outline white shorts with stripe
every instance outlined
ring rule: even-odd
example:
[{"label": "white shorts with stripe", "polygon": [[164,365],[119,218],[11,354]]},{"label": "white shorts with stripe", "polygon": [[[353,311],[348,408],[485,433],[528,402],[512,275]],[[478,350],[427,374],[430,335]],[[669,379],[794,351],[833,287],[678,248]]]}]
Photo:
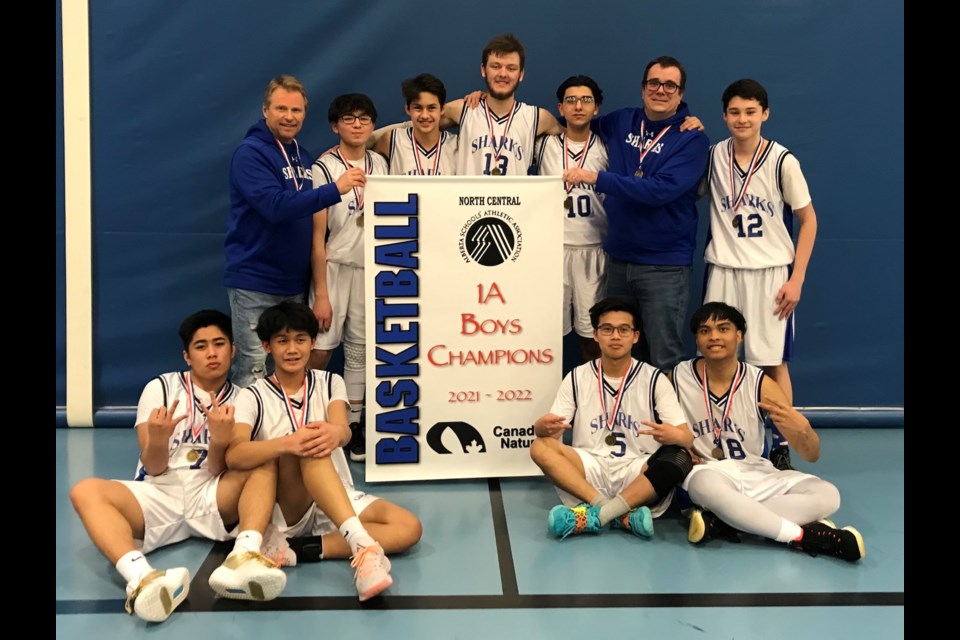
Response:
[{"label": "white shorts with stripe", "polygon": [[607,257],[600,244],[583,246],[564,245],[563,260],[563,336],[575,330],[579,336],[589,338],[593,336],[593,330],[588,309],[605,296],[606,284],[606,267]]},{"label": "white shorts with stripe", "polygon": [[[275,505],[272,517],[272,522],[285,537],[293,537],[310,535],[321,536],[338,531],[337,526],[312,502],[308,509],[298,522],[292,525],[287,525],[279,505]],[[380,497],[347,487],[347,493],[354,511],[358,515]]]},{"label": "white shorts with stripe", "polygon": [[[363,268],[327,261],[327,283],[329,300],[332,308],[331,327],[326,331],[318,334],[314,349],[319,350],[333,350],[344,341],[359,345],[365,345],[365,274]],[[308,303],[311,307],[316,299],[311,289]]]},{"label": "white shorts with stripe", "polygon": [[774,314],[776,294],[789,278],[788,266],[783,266],[760,269],[734,269],[711,264],[709,268],[704,302],[719,301],[735,307],[740,310],[746,321],[747,330],[744,336],[744,361],[755,366],[777,366],[792,352],[792,346],[787,343],[792,340],[793,313],[784,321]]},{"label": "white shorts with stripe", "polygon": [[236,526],[231,532],[226,530],[217,505],[217,490],[220,476],[213,476],[205,470],[185,469],[169,469],[159,476],[151,476],[148,480],[138,481],[117,480],[131,491],[140,505],[144,519],[144,538],[140,549],[144,553],[194,537],[220,541],[235,538],[238,532]]},{"label": "white shorts with stripe", "polygon": [[[584,468],[586,481],[607,498],[613,498],[633,482],[641,475],[644,465],[651,456],[646,456],[614,459],[598,457],[587,451],[576,447],[571,447],[579,456]],[[648,505],[654,518],[658,517],[664,513],[670,505],[674,492],[672,491],[655,505]],[[564,490],[557,487],[557,492],[562,503],[568,507],[574,507],[583,502]]]},{"label": "white shorts with stripe", "polygon": [[776,469],[768,459],[757,459],[748,464],[735,460],[725,459],[723,460],[713,460],[694,466],[681,485],[684,490],[688,490],[691,479],[698,473],[708,470],[720,473],[730,479],[742,495],[761,502],[785,494],[794,486],[807,479],[818,479],[815,476],[794,470],[783,471]]}]

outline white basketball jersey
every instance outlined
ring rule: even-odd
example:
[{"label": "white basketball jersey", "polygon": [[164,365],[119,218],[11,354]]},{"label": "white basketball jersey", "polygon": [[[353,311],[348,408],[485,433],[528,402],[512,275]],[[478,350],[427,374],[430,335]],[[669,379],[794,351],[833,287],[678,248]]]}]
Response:
[{"label": "white basketball jersey", "polygon": [[539,108],[515,100],[513,109],[506,115],[498,116],[488,109],[485,100],[481,100],[477,109],[464,106],[459,125],[458,145],[456,171],[457,175],[495,175],[526,176],[531,163],[536,133],[538,128]]},{"label": "white basketball jersey", "polygon": [[[595,455],[612,459],[648,456],[661,446],[650,436],[637,433],[649,429],[639,421],[648,420],[678,425],[686,422],[673,388],[663,372],[649,364],[633,359],[625,376],[615,378],[604,374],[602,388],[598,384],[598,360],[579,365],[565,376],[550,412],[565,417],[573,426],[572,446],[588,451]],[[600,387],[604,395],[601,402]],[[616,407],[618,396],[622,398]]]},{"label": "white basketball jersey", "polygon": [[[604,195],[597,192],[594,185],[571,185],[564,183],[566,194],[562,209],[557,207],[564,217],[564,244],[575,246],[602,244],[607,232],[607,218],[603,203]],[[579,167],[592,171],[603,171],[608,169],[607,149],[598,136],[591,134],[587,142],[568,141],[562,133],[558,136],[543,136],[537,140],[534,160],[539,169],[539,175],[561,175],[565,169]]]},{"label": "white basketball jersey", "polygon": [[[328,261],[363,268],[364,264],[363,235],[363,215],[364,211],[363,188],[357,187],[343,195],[341,201],[327,209],[327,223],[329,234],[326,246],[326,256]],[[333,183],[346,172],[349,166],[363,168],[368,175],[386,175],[388,171],[386,160],[374,151],[366,150],[364,160],[348,161],[335,149],[324,154],[314,163],[312,172],[314,189],[326,183]]]},{"label": "white basketball jersey", "polygon": [[720,397],[708,392],[709,409],[705,398],[703,381],[695,365],[702,357],[678,363],[673,372],[673,383],[694,438],[693,450],[707,461],[715,459],[712,454],[716,444],[714,425],[722,425],[720,435],[724,458],[747,463],[763,460],[760,464],[768,464],[763,457],[765,443],[764,416],[758,405],[764,373],[760,368],[740,361],[730,389]]},{"label": "white basketball jersey", "polygon": [[711,200],[710,211],[710,234],[705,253],[705,262],[732,268],[759,269],[792,264],[795,252],[792,236],[793,210],[807,206],[811,201],[807,185],[797,160],[787,149],[772,140],[759,158],[751,176],[733,160],[733,139],[728,139],[714,145],[711,150],[708,177]]},{"label": "white basketball jersey", "polygon": [[415,140],[412,127],[404,127],[391,130],[390,135],[389,174],[394,175],[454,175],[456,167],[457,135],[444,131],[440,132],[440,137],[437,145],[430,149],[426,149]]},{"label": "white basketball jersey", "polygon": [[[213,398],[206,392],[192,384],[189,372],[171,372],[160,375],[148,382],[141,394],[138,404],[135,426],[146,423],[152,411],[162,406],[170,409],[174,401],[179,401],[173,418],[186,414],[186,418],[177,424],[168,444],[169,454],[168,469],[206,469],[210,437],[207,426],[207,420],[200,407],[211,408]],[[240,389],[227,380],[217,394],[218,404],[233,404]],[[148,475],[140,460],[138,460],[135,479],[142,480]]]},{"label": "white basketball jersey", "polygon": [[[283,392],[272,377],[259,379],[240,393],[236,403],[235,423],[250,424],[253,428],[251,439],[256,440],[268,440],[284,436],[294,432],[298,425],[326,419],[328,406],[336,399],[349,403],[343,378],[337,374],[321,370],[308,370],[306,377],[306,394],[308,399],[305,406],[303,400],[303,388],[291,397],[289,405]],[[331,455],[334,466],[347,489],[353,489],[353,479],[342,448],[338,447]]]}]

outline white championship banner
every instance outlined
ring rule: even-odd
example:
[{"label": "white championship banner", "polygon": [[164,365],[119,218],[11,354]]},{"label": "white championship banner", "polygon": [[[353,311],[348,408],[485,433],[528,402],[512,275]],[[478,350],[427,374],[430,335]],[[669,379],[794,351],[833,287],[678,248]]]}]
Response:
[{"label": "white championship banner", "polygon": [[556,215],[565,195],[560,177],[412,176],[368,176],[364,194],[366,330],[366,480],[377,481],[522,476],[541,474],[529,455],[535,420],[550,409],[562,378],[562,273],[563,217]]}]

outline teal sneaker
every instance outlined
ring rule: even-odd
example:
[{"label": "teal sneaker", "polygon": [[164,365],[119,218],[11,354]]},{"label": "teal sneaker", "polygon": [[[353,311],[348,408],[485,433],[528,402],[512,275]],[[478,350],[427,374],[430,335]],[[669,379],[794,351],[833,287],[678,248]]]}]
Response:
[{"label": "teal sneaker", "polygon": [[654,530],[652,514],[649,508],[645,506],[641,506],[613,520],[611,523],[612,528],[626,530],[640,537],[652,538]]},{"label": "teal sneaker", "polygon": [[569,535],[578,535],[584,533],[599,533],[602,529],[599,519],[599,507],[583,503],[571,509],[563,505],[558,505],[552,508],[548,515],[548,530],[554,535],[563,539]]}]

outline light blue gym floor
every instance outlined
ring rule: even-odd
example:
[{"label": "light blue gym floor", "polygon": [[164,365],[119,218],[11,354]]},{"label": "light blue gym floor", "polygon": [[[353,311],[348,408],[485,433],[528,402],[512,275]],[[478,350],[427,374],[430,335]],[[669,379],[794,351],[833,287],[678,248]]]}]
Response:
[{"label": "light blue gym floor", "polygon": [[366,485],[362,465],[352,465],[358,486],[410,509],[423,520],[424,538],[410,553],[392,558],[394,584],[384,595],[361,605],[356,597],[348,561],[332,561],[289,568],[287,588],[278,600],[262,604],[215,599],[206,580],[231,546],[193,539],[152,553],[153,567],[188,566],[193,577],[189,598],[165,623],[150,624],[125,614],[123,581],[92,544],[68,500],[69,487],[84,477],[129,478],[138,457],[134,430],[120,428],[56,429],[56,635],[79,640],[134,638],[261,638],[438,639],[587,638],[606,637],[690,639],[888,639],[904,637],[904,433],[902,429],[820,429],[824,453],[817,464],[793,463],[838,485],[843,505],[832,518],[838,526],[855,525],[864,536],[868,555],[856,565],[826,557],[811,557],[771,542],[745,536],[741,545],[715,540],[696,547],[686,541],[686,523],[673,511],[655,522],[655,538],[647,541],[616,530],[558,541],[547,534],[546,513],[558,501],[553,487],[541,477]]}]

